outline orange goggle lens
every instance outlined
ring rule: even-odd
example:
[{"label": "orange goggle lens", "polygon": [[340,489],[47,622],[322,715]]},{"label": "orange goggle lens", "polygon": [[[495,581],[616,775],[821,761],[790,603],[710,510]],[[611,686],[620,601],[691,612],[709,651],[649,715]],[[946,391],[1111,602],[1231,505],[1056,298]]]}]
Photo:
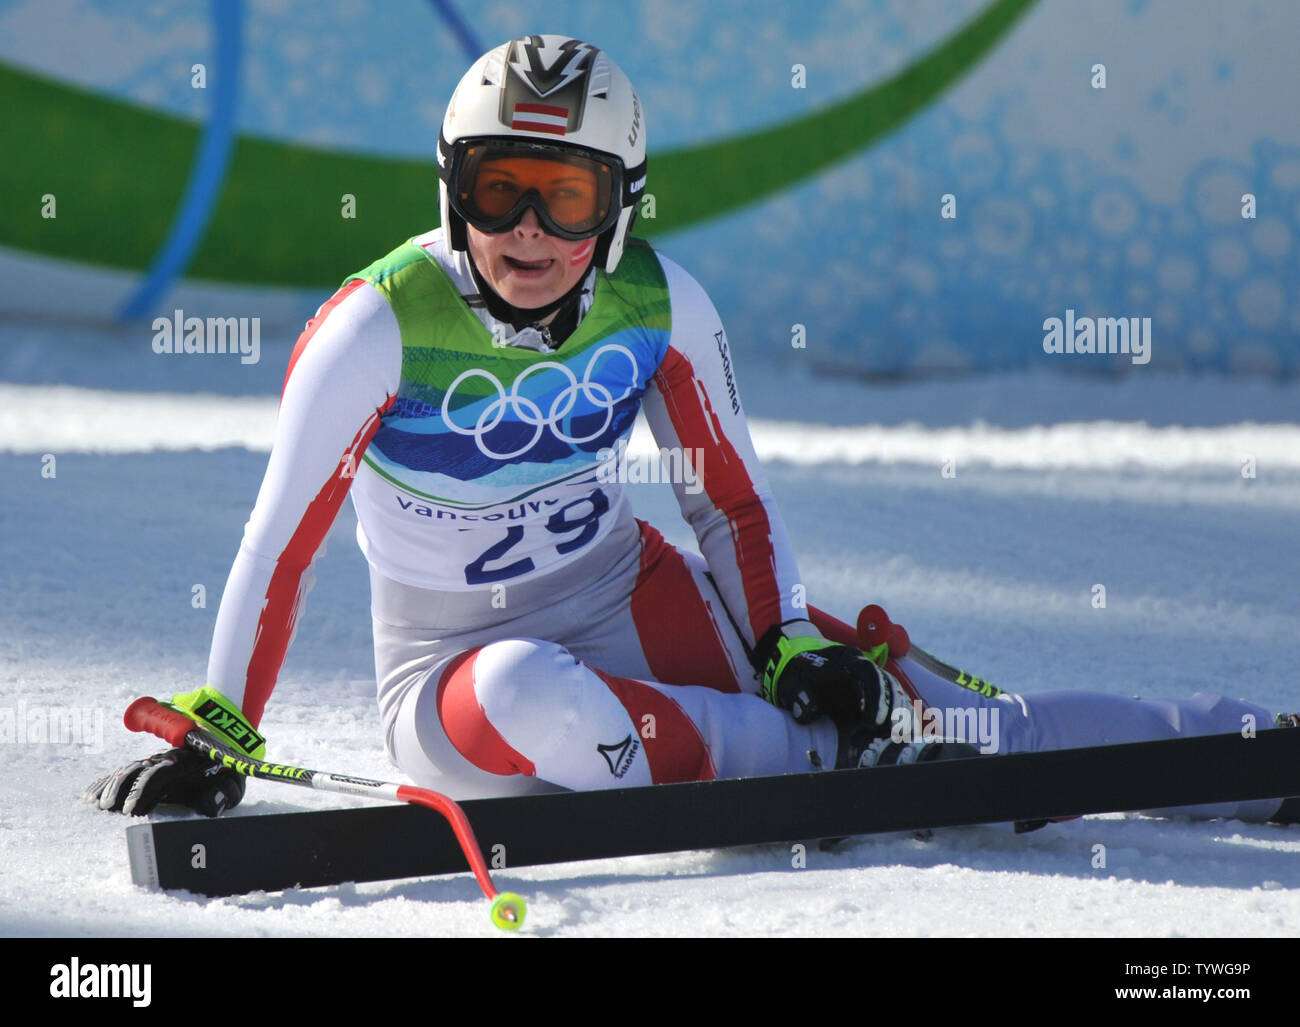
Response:
[{"label": "orange goggle lens", "polygon": [[546,228],[574,239],[598,233],[609,226],[614,205],[615,176],[609,163],[577,155],[547,156],[520,156],[486,147],[467,147],[457,180],[456,196],[458,212],[477,227],[486,232],[504,231],[516,224],[526,208],[532,206]]}]

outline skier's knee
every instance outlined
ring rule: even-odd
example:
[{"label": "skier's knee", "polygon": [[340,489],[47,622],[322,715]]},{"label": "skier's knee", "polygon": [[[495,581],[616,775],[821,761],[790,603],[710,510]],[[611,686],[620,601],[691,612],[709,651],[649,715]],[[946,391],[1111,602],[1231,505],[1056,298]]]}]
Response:
[{"label": "skier's knee", "polygon": [[491,643],[458,656],[443,673],[438,684],[438,714],[448,738],[464,758],[481,769],[496,774],[535,774],[530,754],[536,755],[539,743],[563,733],[559,728],[576,706],[580,684],[573,676],[578,663],[561,645],[529,639],[513,639]]}]

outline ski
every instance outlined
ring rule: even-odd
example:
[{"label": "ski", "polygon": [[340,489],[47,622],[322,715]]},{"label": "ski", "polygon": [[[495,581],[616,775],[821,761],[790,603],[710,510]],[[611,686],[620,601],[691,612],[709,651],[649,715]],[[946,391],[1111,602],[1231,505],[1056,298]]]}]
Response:
[{"label": "ski", "polygon": [[[467,801],[460,804],[494,870],[573,861],[971,825],[1061,819],[1090,814],[1288,797],[1300,793],[1300,730],[1269,729],[1250,737],[1230,734],[876,768]],[[405,805],[281,814],[149,822],[126,829],[134,883],[152,889],[180,889],[211,896],[468,872],[467,860],[447,820],[424,809]]]}]

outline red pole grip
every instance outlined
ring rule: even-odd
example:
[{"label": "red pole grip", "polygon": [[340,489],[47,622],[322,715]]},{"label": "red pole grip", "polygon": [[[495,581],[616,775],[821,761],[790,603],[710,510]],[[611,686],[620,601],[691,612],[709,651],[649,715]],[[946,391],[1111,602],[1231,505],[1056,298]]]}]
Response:
[{"label": "red pole grip", "polygon": [[875,603],[864,607],[860,612],[856,624],[859,643],[862,648],[869,650],[884,642],[889,642],[889,632],[892,622],[884,609]]},{"label": "red pole grip", "polygon": [[175,747],[185,747],[185,739],[189,732],[196,729],[194,721],[184,714],[164,706],[152,697],[144,697],[134,701],[127,709],[124,716],[124,724],[130,731],[150,733],[165,740]]}]

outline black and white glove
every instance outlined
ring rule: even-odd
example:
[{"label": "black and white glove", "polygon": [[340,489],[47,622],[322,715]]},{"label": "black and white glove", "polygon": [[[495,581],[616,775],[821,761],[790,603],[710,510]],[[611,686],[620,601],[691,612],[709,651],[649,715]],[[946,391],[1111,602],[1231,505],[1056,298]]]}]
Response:
[{"label": "black and white glove", "polygon": [[209,817],[215,817],[239,804],[245,793],[245,777],[187,749],[177,748],[132,762],[112,773],[93,782],[83,793],[83,798],[103,810],[124,813],[131,816],[146,816],[161,804],[175,804],[185,806]]},{"label": "black and white glove", "polygon": [[823,637],[794,635],[788,638],[783,629],[800,627],[803,621],[772,628],[763,636],[755,650],[755,663],[762,676],[763,696],[771,703],[790,712],[798,723],[808,723],[824,715],[839,725],[862,725],[886,730],[895,698],[891,679],[860,649],[828,641]]}]

